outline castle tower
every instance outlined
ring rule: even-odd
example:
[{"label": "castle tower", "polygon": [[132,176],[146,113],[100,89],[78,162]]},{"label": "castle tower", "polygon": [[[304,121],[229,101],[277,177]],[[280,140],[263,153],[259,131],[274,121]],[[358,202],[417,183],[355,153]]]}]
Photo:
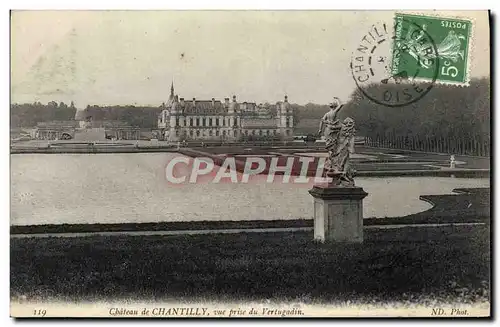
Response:
[{"label": "castle tower", "polygon": [[168,109],[171,105],[174,101],[175,100],[174,91],[174,87],[173,82],[172,80],[171,86],[169,98],[166,105]]},{"label": "castle tower", "polygon": [[238,104],[236,100],[236,95],[233,95],[233,99],[231,103],[229,104],[228,113],[228,114],[232,114],[236,113],[237,109],[237,104]]},{"label": "castle tower", "polygon": [[280,105],[278,109],[278,125],[281,135],[286,139],[291,139],[293,136],[293,115],[292,108],[288,101],[288,95],[284,95],[284,101]]},{"label": "castle tower", "polygon": [[158,127],[161,128],[167,128],[168,125],[173,126],[171,125],[172,121],[172,117],[173,118],[173,122],[175,123],[175,117],[174,119],[172,116],[173,110],[173,105],[175,101],[174,88],[173,81],[172,81],[170,90],[170,94],[168,99],[167,102],[162,104],[162,111],[159,118],[158,119]]},{"label": "castle tower", "polygon": [[281,105],[280,125],[282,128],[286,128],[286,123],[287,115],[289,108],[288,98],[285,94],[284,101]]}]

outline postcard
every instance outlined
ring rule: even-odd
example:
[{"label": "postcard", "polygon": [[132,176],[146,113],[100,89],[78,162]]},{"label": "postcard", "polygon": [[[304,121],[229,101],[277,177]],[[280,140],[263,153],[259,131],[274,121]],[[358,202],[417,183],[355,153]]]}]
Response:
[{"label": "postcard", "polygon": [[10,197],[10,315],[15,318],[94,317],[119,318],[239,318],[384,317],[491,318],[491,254],[490,171],[491,167],[490,92],[490,13],[485,11],[393,10],[389,11],[281,10],[34,11],[11,10]]}]

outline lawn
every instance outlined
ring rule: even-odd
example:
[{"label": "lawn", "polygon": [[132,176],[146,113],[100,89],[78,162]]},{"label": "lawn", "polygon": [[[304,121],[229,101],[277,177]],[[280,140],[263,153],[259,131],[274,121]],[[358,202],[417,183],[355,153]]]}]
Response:
[{"label": "lawn", "polygon": [[141,300],[181,299],[298,301],[318,303],[351,302],[365,303],[384,302],[425,303],[429,301],[476,302],[489,299],[490,257],[490,234],[489,225],[477,226],[453,226],[434,228],[365,229],[365,242],[361,244],[320,244],[312,242],[312,232],[218,234],[212,235],[150,236],[99,236],[75,238],[39,238],[11,239],[11,296],[15,299],[45,300],[54,299],[82,301],[126,298]]}]

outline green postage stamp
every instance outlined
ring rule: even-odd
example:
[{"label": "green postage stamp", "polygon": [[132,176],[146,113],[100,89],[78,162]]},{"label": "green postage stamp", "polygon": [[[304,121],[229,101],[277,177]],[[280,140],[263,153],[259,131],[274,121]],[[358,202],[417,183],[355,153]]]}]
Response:
[{"label": "green postage stamp", "polygon": [[393,76],[404,75],[410,75],[415,79],[439,83],[463,85],[468,85],[469,79],[469,58],[472,29],[472,21],[461,19],[410,14],[396,13],[395,20],[392,66],[392,72]]}]

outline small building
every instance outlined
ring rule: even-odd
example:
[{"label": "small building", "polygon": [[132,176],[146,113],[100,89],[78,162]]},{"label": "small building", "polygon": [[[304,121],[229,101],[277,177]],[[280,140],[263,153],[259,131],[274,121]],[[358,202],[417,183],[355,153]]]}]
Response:
[{"label": "small building", "polygon": [[34,138],[38,139],[47,140],[54,140],[58,139],[60,140],[67,139],[73,139],[75,134],[75,130],[78,125],[78,121],[51,121],[47,122],[39,122],[35,129],[35,133]]},{"label": "small building", "polygon": [[100,121],[92,122],[92,128],[104,128],[105,132],[106,138],[111,139],[109,138],[128,140],[139,140],[141,133],[140,127],[132,126],[127,123],[123,121],[115,120],[108,120],[104,121]]},{"label": "small building", "polygon": [[37,124],[34,135],[36,139],[51,140],[64,140],[75,139],[75,135],[78,134],[83,137],[78,137],[76,138],[82,140],[86,138],[83,132],[95,131],[95,134],[103,135],[98,139],[111,139],[136,140],[140,139],[140,127],[131,126],[127,123],[123,121],[115,120],[92,121],[92,118],[88,118],[84,121],[79,121],[75,120],[71,121],[61,121],[41,122]]}]

